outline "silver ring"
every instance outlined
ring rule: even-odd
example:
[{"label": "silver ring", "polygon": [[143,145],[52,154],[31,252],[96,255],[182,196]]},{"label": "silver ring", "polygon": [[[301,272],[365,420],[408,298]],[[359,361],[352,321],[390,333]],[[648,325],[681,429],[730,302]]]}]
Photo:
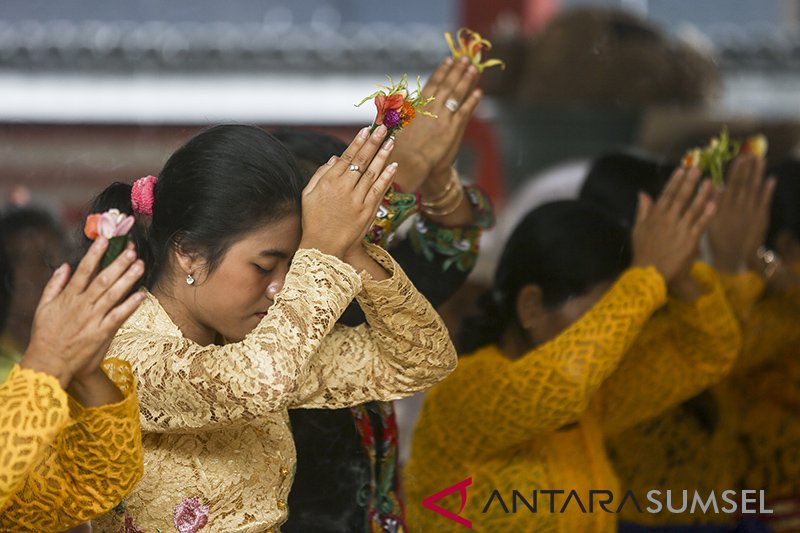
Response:
[{"label": "silver ring", "polygon": [[349,171],[356,172],[360,172],[360,166],[356,164],[350,164],[349,167]]},{"label": "silver ring", "polygon": [[455,113],[458,109],[459,105],[458,101],[452,98],[448,98],[445,102],[444,105],[448,110]]}]

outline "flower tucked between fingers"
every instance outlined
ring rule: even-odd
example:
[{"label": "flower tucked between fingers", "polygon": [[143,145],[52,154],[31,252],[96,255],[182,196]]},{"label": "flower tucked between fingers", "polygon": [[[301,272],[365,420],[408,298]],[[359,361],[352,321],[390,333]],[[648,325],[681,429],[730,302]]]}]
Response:
[{"label": "flower tucked between fingers", "polygon": [[720,187],[724,185],[724,176],[725,166],[739,154],[748,153],[752,154],[759,158],[765,157],[768,143],[766,137],[762,135],[751,136],[743,142],[730,138],[727,127],[723,127],[719,137],[713,137],[704,148],[692,148],[685,153],[681,164],[688,168],[697,167],[710,176],[714,184]]},{"label": "flower tucked between fingers", "polygon": [[112,209],[100,214],[93,214],[88,216],[84,228],[84,233],[89,239],[94,240],[100,236],[109,239],[126,235],[131,229],[135,221],[134,217],[123,213],[116,209]]},{"label": "flower tucked between fingers", "polygon": [[101,269],[104,268],[117,258],[124,249],[129,240],[128,234],[134,226],[135,220],[133,216],[122,213],[117,209],[111,209],[103,213],[97,213],[89,215],[86,220],[84,228],[84,233],[88,239],[95,240],[99,237],[103,237],[109,240],[108,246],[100,263]]},{"label": "flower tucked between fingers", "polygon": [[458,42],[458,47],[453,41],[451,34],[447,32],[444,34],[454,59],[456,60],[467,56],[480,73],[487,68],[494,66],[499,66],[504,69],[506,64],[501,60],[497,59],[491,59],[481,62],[483,49],[490,50],[492,46],[490,41],[482,37],[479,33],[467,28],[461,27],[456,34],[456,38]]},{"label": "flower tucked between fingers", "polygon": [[413,91],[408,90],[407,74],[403,74],[401,80],[396,84],[389,75],[389,86],[379,86],[380,90],[366,97],[355,106],[360,106],[372,98],[376,107],[376,117],[373,123],[373,129],[380,125],[385,125],[391,134],[408,125],[418,112],[422,114],[436,118],[436,116],[421,109],[435,99],[433,97],[425,98],[421,96],[421,90],[419,77],[417,81],[417,88]]}]

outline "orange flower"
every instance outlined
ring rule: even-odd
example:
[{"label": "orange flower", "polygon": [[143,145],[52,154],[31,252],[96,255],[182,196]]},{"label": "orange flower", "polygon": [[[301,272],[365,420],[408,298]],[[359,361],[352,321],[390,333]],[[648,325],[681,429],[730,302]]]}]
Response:
[{"label": "orange flower", "polygon": [[691,168],[696,167],[700,165],[701,153],[701,149],[690,149],[685,155],[683,159],[682,163],[684,167]]},{"label": "orange flower", "polygon": [[416,114],[416,111],[413,105],[410,102],[406,101],[403,104],[401,112],[400,112],[402,120],[402,127],[406,127],[411,120],[413,120]]},{"label": "orange flower", "polygon": [[403,108],[406,96],[406,92],[399,92],[390,95],[378,94],[375,98],[375,103],[377,110],[377,114],[375,122],[376,126],[383,124],[385,113],[390,110],[400,111]]},{"label": "orange flower", "polygon": [[457,49],[450,33],[446,31],[445,38],[449,46],[454,59],[458,60],[462,57],[468,57],[476,68],[480,72],[492,66],[498,65],[505,69],[505,64],[502,60],[496,59],[492,59],[481,62],[482,49],[490,50],[492,46],[490,41],[484,38],[478,33],[467,28],[460,28],[456,35],[458,43]]},{"label": "orange flower", "polygon": [[747,153],[751,153],[759,158],[764,158],[766,155],[768,147],[768,143],[767,139],[764,135],[760,134],[754,136],[748,137],[743,144],[741,152]]},{"label": "orange flower", "polygon": [[84,229],[84,235],[91,240],[95,240],[99,235],[98,230],[98,226],[101,216],[98,212],[97,214],[92,214],[87,217]]}]

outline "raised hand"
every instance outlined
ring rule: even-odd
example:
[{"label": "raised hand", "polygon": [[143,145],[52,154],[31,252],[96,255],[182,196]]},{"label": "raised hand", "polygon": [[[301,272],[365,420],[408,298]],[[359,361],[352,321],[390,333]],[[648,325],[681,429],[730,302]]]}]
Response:
[{"label": "raised hand", "polygon": [[744,154],[737,157],[730,166],[725,187],[717,193],[717,208],[716,213],[709,227],[709,239],[715,267],[722,272],[737,274],[758,263],[757,250],[764,242],[769,222],[769,211],[772,197],[775,187],[775,179],[764,179],[765,161],[750,154]]},{"label": "raised hand", "polygon": [[371,135],[368,128],[362,129],[340,158],[335,156],[325,165],[319,168],[303,191],[302,209],[303,236],[299,248],[314,248],[344,260],[361,250],[361,242],[373,221],[384,195],[391,184],[397,168],[396,164],[386,165],[395,143],[391,138],[384,141],[387,130],[382,124]]},{"label": "raised hand", "polygon": [[132,245],[104,270],[98,272],[100,262],[108,246],[108,240],[100,237],[94,243],[81,261],[71,279],[69,267],[65,264],[54,273],[44,290],[34,317],[30,343],[19,366],[53,374],[65,389],[73,381],[95,374],[106,354],[106,350],[118,329],[144,299],[144,294],[139,292],[125,298],[144,272],[143,261],[137,260]]},{"label": "raised hand", "polygon": [[[426,192],[426,185],[434,195],[450,178],[450,167],[455,161],[466,127],[482,96],[481,90],[475,88],[479,77],[478,72],[466,57],[456,61],[448,57],[440,65],[422,89],[422,96],[436,98],[425,109],[438,117],[434,118],[418,114],[397,136],[397,146],[393,156],[400,166],[395,180],[403,190]],[[444,183],[429,183],[439,177],[443,179]]]},{"label": "raised hand", "polygon": [[699,241],[711,220],[715,209],[713,198],[713,185],[707,180],[697,189],[700,173],[699,169],[681,167],[675,170],[660,197],[655,203],[644,193],[640,193],[640,200],[633,232],[633,265],[642,267],[653,266],[662,274],[668,284],[672,282],[681,275],[689,271],[692,261],[696,258]]}]

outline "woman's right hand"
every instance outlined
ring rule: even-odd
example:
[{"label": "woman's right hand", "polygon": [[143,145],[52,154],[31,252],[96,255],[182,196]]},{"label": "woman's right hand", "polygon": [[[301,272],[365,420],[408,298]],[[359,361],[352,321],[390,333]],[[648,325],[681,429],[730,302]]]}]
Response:
[{"label": "woman's right hand", "polygon": [[48,373],[56,377],[65,390],[73,379],[95,373],[106,354],[106,350],[119,328],[144,300],[144,293],[138,292],[124,299],[144,272],[143,261],[137,260],[132,245],[107,267],[98,273],[100,262],[108,246],[108,240],[100,237],[92,245],[80,263],[71,279],[68,265],[64,264],[54,273],[44,290],[34,316],[30,343],[20,363],[21,367]]},{"label": "woman's right hand", "polygon": [[692,262],[696,256],[700,238],[708,226],[714,214],[713,187],[710,180],[705,180],[698,190],[697,185],[701,176],[699,169],[679,167],[672,175],[663,192],[655,203],[644,193],[640,193],[638,210],[632,236],[633,246],[633,266],[644,267],[653,266],[661,273],[667,283],[671,283],[675,278],[689,270]]},{"label": "woman's right hand", "polygon": [[738,155],[731,165],[724,189],[718,193],[717,212],[709,228],[709,241],[715,267],[720,271],[731,274],[738,274],[759,263],[757,256],[758,247],[763,246],[769,223],[770,207],[776,182],[774,178],[764,179],[765,160],[749,154]]},{"label": "woman's right hand", "polygon": [[[324,253],[344,259],[360,246],[392,181],[396,171],[396,165],[386,165],[395,143],[392,138],[385,140],[387,128],[381,124],[371,135],[368,128],[362,129],[340,158],[335,156],[325,165],[319,168],[303,191],[302,200],[302,216],[303,236],[299,248],[315,248]],[[358,170],[350,170],[353,164]]]}]

